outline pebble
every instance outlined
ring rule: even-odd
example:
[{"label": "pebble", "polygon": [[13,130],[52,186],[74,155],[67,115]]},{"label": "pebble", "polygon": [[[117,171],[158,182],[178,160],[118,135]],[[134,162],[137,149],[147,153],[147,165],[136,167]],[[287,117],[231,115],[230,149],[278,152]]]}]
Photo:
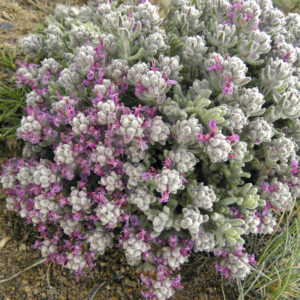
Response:
[{"label": "pebble", "polygon": [[116,278],[119,280],[123,278],[124,278],[124,276],[122,272],[120,271],[116,271],[115,275],[116,273]]},{"label": "pebble", "polygon": [[125,278],[125,283],[127,286],[135,288],[137,286],[137,282],[134,281],[127,278]]},{"label": "pebble", "polygon": [[26,244],[22,243],[19,248],[20,251],[26,251],[27,247]]},{"label": "pebble", "polygon": [[199,299],[204,300],[208,300],[208,298],[207,294],[201,293],[199,295]]},{"label": "pebble", "polygon": [[7,22],[1,22],[0,25],[0,29],[4,29],[6,30],[13,29],[15,27],[14,24]]},{"label": "pebble", "polygon": [[31,289],[30,286],[25,286],[25,291],[27,294],[31,293]]}]

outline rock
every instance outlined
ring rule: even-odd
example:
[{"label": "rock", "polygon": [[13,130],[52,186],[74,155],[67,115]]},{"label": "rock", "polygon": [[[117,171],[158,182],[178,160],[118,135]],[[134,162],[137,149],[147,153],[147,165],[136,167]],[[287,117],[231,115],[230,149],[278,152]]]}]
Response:
[{"label": "rock", "polygon": [[25,289],[24,289],[27,294],[31,293],[31,289],[30,286],[25,286]]},{"label": "rock", "polygon": [[15,27],[14,24],[7,22],[1,22],[0,25],[0,29],[4,29],[6,30],[13,29]]}]

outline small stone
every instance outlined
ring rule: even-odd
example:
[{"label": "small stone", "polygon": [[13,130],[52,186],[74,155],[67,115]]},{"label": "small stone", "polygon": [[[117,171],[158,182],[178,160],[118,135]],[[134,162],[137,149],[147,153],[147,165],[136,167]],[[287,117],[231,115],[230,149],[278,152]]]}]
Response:
[{"label": "small stone", "polygon": [[116,273],[116,278],[120,280],[121,279],[124,277],[121,271],[116,271],[115,275]]},{"label": "small stone", "polygon": [[34,288],[33,293],[35,295],[37,295],[39,292],[40,291],[36,288]]},{"label": "small stone", "polygon": [[41,293],[41,295],[44,299],[45,298],[47,297],[46,293]]},{"label": "small stone", "polygon": [[1,22],[0,25],[0,29],[4,29],[6,30],[13,29],[15,27],[14,24],[7,22]]},{"label": "small stone", "polygon": [[125,279],[125,283],[127,286],[135,288],[137,286],[137,282],[134,281],[127,278]]},{"label": "small stone", "polygon": [[25,291],[27,294],[31,293],[31,289],[30,286],[25,286]]},{"label": "small stone", "polygon": [[125,291],[127,295],[130,295],[132,293],[134,289],[132,288],[125,288]]},{"label": "small stone", "polygon": [[19,248],[20,251],[26,251],[27,247],[26,244],[22,243]]},{"label": "small stone", "polygon": [[203,300],[201,299],[205,300],[208,300],[208,298],[207,294],[201,293],[199,295],[199,299]]}]

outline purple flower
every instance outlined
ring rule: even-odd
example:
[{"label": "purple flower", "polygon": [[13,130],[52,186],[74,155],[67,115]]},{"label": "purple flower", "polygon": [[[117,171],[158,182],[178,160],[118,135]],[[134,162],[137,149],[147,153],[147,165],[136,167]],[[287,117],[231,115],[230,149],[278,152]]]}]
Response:
[{"label": "purple flower", "polygon": [[177,289],[181,289],[184,287],[180,284],[181,280],[181,276],[179,274],[172,282],[171,287],[172,285],[172,288],[176,290]]},{"label": "purple flower", "polygon": [[173,250],[176,246],[178,241],[178,237],[175,235],[171,235],[169,238],[169,244],[172,248]]},{"label": "purple flower", "polygon": [[46,234],[47,227],[46,224],[45,224],[42,222],[41,221],[38,225],[38,230],[41,234],[45,235],[43,234]]},{"label": "purple flower", "polygon": [[130,221],[133,226],[138,226],[139,222],[138,221],[138,217],[135,215],[134,215],[130,217]]},{"label": "purple flower", "polygon": [[[153,292],[151,291],[146,291],[148,292],[141,291],[141,293],[146,299],[150,299],[150,300],[154,299],[155,296]],[[146,0],[140,0],[145,2],[142,3],[146,2]]]},{"label": "purple flower", "polygon": [[139,94],[144,92],[148,90],[140,83],[138,82],[137,81],[135,91],[135,95],[138,97]]},{"label": "purple flower", "polygon": [[52,211],[49,212],[48,217],[49,215],[49,220],[55,223],[60,219],[61,219],[61,217],[57,212],[52,210]]},{"label": "purple flower", "polygon": [[172,165],[172,161],[170,157],[167,157],[165,161],[164,162],[165,166],[167,169],[171,169]]},{"label": "purple flower", "polygon": [[34,244],[32,246],[33,249],[39,249],[42,245],[42,243],[38,240],[36,240]]},{"label": "purple flower", "polygon": [[142,274],[141,274],[140,278],[141,278],[142,283],[146,285],[147,287],[151,287],[152,285],[152,281],[147,277]]},{"label": "purple flower", "polygon": [[225,276],[225,278],[229,278],[231,274],[231,270],[227,267],[223,267],[220,265],[216,264],[215,267],[216,271],[220,272],[222,276]]},{"label": "purple flower", "polygon": [[76,281],[79,281],[80,276],[84,274],[83,270],[81,269],[79,269],[75,274]]},{"label": "purple flower", "polygon": [[255,254],[254,253],[249,257],[248,262],[249,260],[249,264],[254,265],[258,265],[258,263],[255,259]]}]

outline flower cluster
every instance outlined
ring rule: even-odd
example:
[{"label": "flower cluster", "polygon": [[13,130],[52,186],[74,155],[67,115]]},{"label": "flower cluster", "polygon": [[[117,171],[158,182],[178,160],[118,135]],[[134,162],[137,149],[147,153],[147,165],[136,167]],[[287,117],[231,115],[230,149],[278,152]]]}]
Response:
[{"label": "flower cluster", "polygon": [[192,252],[212,252],[222,260],[215,268],[229,279],[244,279],[255,263],[254,256],[245,252],[243,235],[251,234],[271,234],[276,224],[278,214],[293,207],[294,199],[300,196],[300,169],[298,165],[300,138],[299,108],[300,16],[293,14],[287,16],[273,7],[271,0],[211,0],[207,1],[169,0],[164,17],[159,16],[157,7],[146,1],[131,0],[126,3],[90,0],[87,6],[77,7],[59,6],[43,32],[25,37],[20,43],[24,53],[42,58],[39,64],[21,63],[16,75],[19,86],[27,86],[31,91],[26,95],[27,109],[16,135],[25,142],[23,157],[10,160],[3,168],[0,180],[7,197],[7,209],[14,211],[38,228],[40,236],[33,247],[40,249],[43,256],[74,271],[77,277],[87,269],[93,267],[98,256],[105,253],[106,248],[116,245],[124,249],[128,264],[139,267],[144,288],[142,293],[145,298],[162,300],[170,298],[178,288],[182,288],[177,272]]}]

